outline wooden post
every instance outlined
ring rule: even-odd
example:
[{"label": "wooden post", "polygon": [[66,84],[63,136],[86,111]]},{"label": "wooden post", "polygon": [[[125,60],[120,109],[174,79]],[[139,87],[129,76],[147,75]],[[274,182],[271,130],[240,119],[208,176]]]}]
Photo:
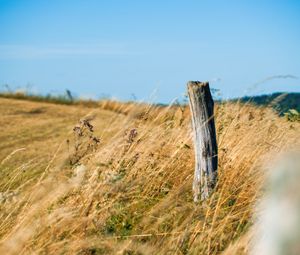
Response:
[{"label": "wooden post", "polygon": [[188,91],[190,108],[192,117],[192,122],[194,137],[195,159],[195,167],[193,187],[194,196],[194,200],[196,203],[199,199],[203,200],[207,199],[215,187],[217,179],[217,169],[218,165],[217,146],[214,116],[214,102],[212,98],[208,82],[189,81],[187,85]]}]

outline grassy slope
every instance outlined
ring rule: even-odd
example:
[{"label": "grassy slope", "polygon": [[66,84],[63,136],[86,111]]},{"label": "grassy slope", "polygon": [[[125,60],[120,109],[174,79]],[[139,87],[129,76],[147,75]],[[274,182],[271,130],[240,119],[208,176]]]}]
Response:
[{"label": "grassy slope", "polygon": [[[33,252],[51,254],[167,254],[233,254],[239,251],[242,255],[247,251],[249,239],[251,239],[252,209],[260,193],[260,188],[265,170],[264,164],[272,160],[275,154],[288,148],[299,145],[299,124],[287,122],[268,109],[228,103],[216,107],[217,128],[219,149],[219,165],[220,177],[217,189],[209,201],[196,205],[192,202],[191,185],[193,174],[193,153],[188,109],[175,107],[157,108],[145,105],[122,104],[115,102],[100,103],[98,108],[89,108],[82,106],[71,106],[7,99],[0,99],[1,128],[0,163],[0,200],[0,253],[11,254],[28,254]],[[84,130],[83,135],[79,137],[71,130],[83,117],[91,120],[95,130],[93,134],[101,139],[100,143],[97,147],[90,149],[89,131]],[[76,147],[79,143],[81,147],[81,155],[77,164],[70,164],[69,159],[78,157]]]}]

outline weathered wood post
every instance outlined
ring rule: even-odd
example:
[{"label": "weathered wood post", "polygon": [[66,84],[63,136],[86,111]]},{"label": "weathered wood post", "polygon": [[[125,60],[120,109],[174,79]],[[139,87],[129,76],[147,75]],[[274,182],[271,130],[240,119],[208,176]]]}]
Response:
[{"label": "weathered wood post", "polygon": [[214,116],[214,102],[212,98],[208,82],[190,81],[187,85],[189,99],[189,103],[192,117],[192,122],[194,137],[195,159],[195,167],[193,187],[194,196],[194,200],[196,203],[199,199],[203,200],[207,199],[214,188],[216,184],[217,178],[218,157],[217,152],[217,146]]}]

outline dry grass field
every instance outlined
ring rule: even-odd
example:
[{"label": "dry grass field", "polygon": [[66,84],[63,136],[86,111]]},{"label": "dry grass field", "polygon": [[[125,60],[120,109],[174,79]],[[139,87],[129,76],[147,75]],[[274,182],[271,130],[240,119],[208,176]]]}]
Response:
[{"label": "dry grass field", "polygon": [[279,117],[271,109],[236,103],[216,104],[216,125],[219,150],[219,180],[215,191],[208,201],[197,204],[193,203],[192,184],[194,168],[194,158],[189,109],[181,106],[158,107],[145,104],[123,103],[104,101],[90,107],[84,105],[64,105],[0,98],[0,254],[172,254],[247,254],[253,234],[253,213],[255,205],[263,192],[262,186],[265,174],[279,153],[298,147],[300,142],[300,124]]}]

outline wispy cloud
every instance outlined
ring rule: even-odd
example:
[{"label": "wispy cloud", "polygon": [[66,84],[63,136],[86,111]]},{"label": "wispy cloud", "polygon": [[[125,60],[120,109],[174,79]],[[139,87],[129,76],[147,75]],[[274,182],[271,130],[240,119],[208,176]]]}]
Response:
[{"label": "wispy cloud", "polygon": [[39,59],[58,58],[81,57],[87,56],[88,57],[96,57],[112,55],[126,55],[137,54],[137,52],[131,51],[127,49],[124,45],[120,44],[65,44],[61,45],[48,45],[44,46],[26,45],[0,45],[0,59]]}]

